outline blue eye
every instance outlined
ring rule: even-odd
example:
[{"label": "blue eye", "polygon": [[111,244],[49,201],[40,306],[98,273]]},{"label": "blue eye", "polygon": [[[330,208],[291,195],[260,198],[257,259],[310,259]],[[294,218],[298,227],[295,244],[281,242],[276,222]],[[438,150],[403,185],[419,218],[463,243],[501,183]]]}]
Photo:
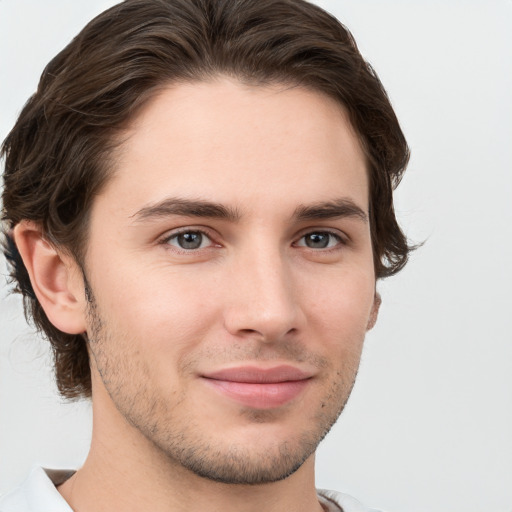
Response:
[{"label": "blue eye", "polygon": [[194,250],[198,249],[203,248],[210,245],[211,241],[207,235],[199,231],[186,231],[173,235],[167,239],[166,243],[184,250]]},{"label": "blue eye", "polygon": [[299,246],[306,247],[314,249],[326,249],[334,247],[342,242],[341,237],[335,234],[328,232],[320,232],[312,232],[305,235],[300,239],[296,245]]}]

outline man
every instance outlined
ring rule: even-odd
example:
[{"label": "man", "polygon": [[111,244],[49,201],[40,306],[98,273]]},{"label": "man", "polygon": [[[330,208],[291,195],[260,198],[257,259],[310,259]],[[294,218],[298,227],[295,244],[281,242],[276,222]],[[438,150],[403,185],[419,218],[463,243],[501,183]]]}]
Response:
[{"label": "man", "polygon": [[343,409],[355,380],[365,333],[375,324],[380,303],[375,280],[396,273],[405,265],[409,248],[393,214],[392,189],[399,181],[408,160],[408,147],[382,86],[369,65],[362,59],[348,30],[318,7],[297,0],[127,0],[95,18],[45,69],[39,86],[3,145],[5,165],[3,198],[7,257],[28,313],[53,345],[57,384],[63,397],[92,399],[93,431],[90,454],[78,472],[34,470],[25,485],[0,501],[1,512],[54,510],[277,511],[364,510],[351,497],[314,489],[314,452]]}]

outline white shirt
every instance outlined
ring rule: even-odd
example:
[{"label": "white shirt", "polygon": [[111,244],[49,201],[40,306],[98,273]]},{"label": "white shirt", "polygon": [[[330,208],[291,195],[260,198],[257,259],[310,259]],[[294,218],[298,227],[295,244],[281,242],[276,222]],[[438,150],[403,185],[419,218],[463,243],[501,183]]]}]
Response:
[{"label": "white shirt", "polygon": [[[57,490],[56,486],[67,480],[75,472],[68,470],[51,470],[35,467],[22,485],[0,499],[0,512],[73,512],[70,507]],[[348,495],[332,491],[318,490],[318,497],[320,502],[328,512],[379,512],[365,507],[356,500]]]}]

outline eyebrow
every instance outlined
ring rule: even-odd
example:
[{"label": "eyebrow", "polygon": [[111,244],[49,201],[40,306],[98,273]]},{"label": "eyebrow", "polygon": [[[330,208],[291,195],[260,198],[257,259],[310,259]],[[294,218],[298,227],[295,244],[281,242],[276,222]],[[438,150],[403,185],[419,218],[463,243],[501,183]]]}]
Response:
[{"label": "eyebrow", "polygon": [[228,207],[219,203],[197,199],[195,200],[173,197],[169,197],[159,202],[145,206],[131,216],[136,221],[152,220],[173,215],[207,218],[214,218],[227,220],[233,222],[237,222],[241,216],[239,211],[235,208]]},{"label": "eyebrow", "polygon": [[333,201],[321,202],[306,206],[302,205],[296,208],[294,215],[299,221],[303,221],[329,219],[348,217],[352,217],[357,218],[366,223],[368,222],[368,216],[362,208],[361,208],[349,198],[341,198]]},{"label": "eyebrow", "polygon": [[[156,203],[145,206],[130,217],[137,221],[153,220],[173,215],[192,217],[223,219],[232,222],[238,222],[242,216],[240,210],[218,203],[199,199],[195,200],[175,197],[170,197]],[[296,208],[292,217],[299,221],[330,219],[348,217],[354,217],[368,223],[368,215],[349,198],[341,198],[336,200],[316,203],[309,205],[301,205]]]}]

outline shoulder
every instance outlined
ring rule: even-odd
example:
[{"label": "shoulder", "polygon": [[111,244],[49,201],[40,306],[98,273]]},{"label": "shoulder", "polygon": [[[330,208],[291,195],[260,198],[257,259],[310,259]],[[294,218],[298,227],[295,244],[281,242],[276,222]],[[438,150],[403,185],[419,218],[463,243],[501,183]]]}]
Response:
[{"label": "shoulder", "polygon": [[322,504],[326,507],[328,512],[379,512],[379,511],[365,507],[358,501],[354,498],[346,494],[335,491],[321,489],[317,489],[318,496]]},{"label": "shoulder", "polygon": [[55,486],[62,482],[73,473],[69,471],[59,471],[45,470],[39,467],[34,467],[26,480],[20,486],[4,496],[0,497],[0,512],[73,512],[57,490]]}]

